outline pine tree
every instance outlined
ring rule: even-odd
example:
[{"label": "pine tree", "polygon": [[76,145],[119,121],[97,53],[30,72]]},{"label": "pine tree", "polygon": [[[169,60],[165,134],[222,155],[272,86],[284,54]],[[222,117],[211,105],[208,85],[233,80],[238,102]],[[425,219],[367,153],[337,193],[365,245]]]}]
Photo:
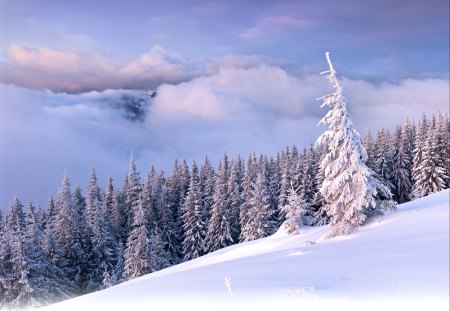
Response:
[{"label": "pine tree", "polygon": [[11,203],[7,212],[4,227],[4,234],[0,239],[1,244],[0,253],[0,301],[2,306],[9,306],[13,304],[20,292],[21,286],[20,281],[23,268],[22,261],[23,254],[22,254],[25,229],[25,220],[23,210],[23,205],[19,199],[16,196]]},{"label": "pine tree", "polygon": [[411,199],[409,197],[411,190],[412,186],[411,181],[410,171],[412,160],[410,157],[408,142],[408,138],[405,132],[401,127],[397,127],[394,135],[393,146],[393,169],[392,173],[393,185],[393,192],[394,198],[398,203],[402,203],[407,202]]},{"label": "pine tree", "polygon": [[131,156],[130,163],[130,170],[127,178],[128,182],[126,204],[129,209],[129,214],[131,218],[130,231],[127,239],[125,255],[124,277],[127,281],[151,272],[149,260],[149,234],[147,228],[147,217],[141,199],[141,186],[136,168],[134,155]]},{"label": "pine tree", "polygon": [[229,212],[230,218],[230,226],[231,236],[234,241],[238,241],[240,234],[240,222],[239,218],[241,202],[241,194],[240,165],[241,165],[239,157],[232,161],[230,169],[230,175],[228,181],[228,189],[229,193],[228,206],[227,208]]},{"label": "pine tree", "polygon": [[158,226],[156,227],[151,234],[149,240],[149,253],[150,251],[149,261],[150,271],[153,272],[158,271],[167,267],[171,265],[168,259],[168,252],[165,250],[163,241],[159,232]]},{"label": "pine tree", "polygon": [[[283,207],[287,205],[288,203],[289,190],[291,185],[293,182],[293,175],[292,177],[293,171],[291,161],[288,148],[286,148],[286,152],[282,153],[280,169],[281,169],[282,173],[281,172],[280,190],[278,202],[280,208],[279,215],[279,222],[280,224],[284,222],[285,216]],[[298,160],[297,163],[298,165]]]},{"label": "pine tree", "polygon": [[264,169],[263,169],[258,172],[255,185],[252,188],[249,204],[249,213],[250,217],[243,230],[244,234],[243,241],[249,241],[265,237],[272,233],[273,228],[270,222],[272,212],[270,208],[268,190],[267,185],[268,185]]},{"label": "pine tree", "polygon": [[226,155],[224,155],[223,159],[220,161],[216,175],[214,191],[214,202],[212,208],[212,213],[205,241],[205,247],[206,253],[212,252],[232,244],[233,242],[231,235],[230,220],[230,212],[228,209],[229,204],[228,177],[228,160]]},{"label": "pine tree", "polygon": [[117,260],[113,271],[110,275],[111,279],[111,283],[114,285],[119,284],[124,281],[125,281],[124,276],[124,269],[125,261],[124,246],[121,240],[120,239],[118,245],[117,250],[117,254],[116,258]]},{"label": "pine tree", "polygon": [[210,162],[208,157],[205,157],[204,161],[200,169],[200,190],[202,197],[202,217],[206,227],[208,227],[209,220],[211,215],[211,211],[213,203],[214,187],[214,170]]},{"label": "pine tree", "polygon": [[368,127],[367,130],[366,134],[364,138],[364,144],[363,142],[364,147],[366,150],[367,154],[367,158],[366,165],[371,169],[374,171],[376,170],[375,161],[375,145],[373,141],[372,135],[370,127]]},{"label": "pine tree", "polygon": [[119,198],[119,194],[113,184],[113,180],[111,176],[109,176],[107,182],[107,190],[104,197],[104,201],[105,207],[111,217],[111,223],[112,229],[116,236],[116,240],[122,240],[124,235],[123,227],[125,226],[125,219],[123,214],[120,208]]},{"label": "pine tree", "polygon": [[429,128],[424,142],[420,143],[420,157],[421,161],[416,165],[416,169],[414,177],[414,190],[413,194],[415,198],[420,198],[428,195],[432,193],[440,191],[446,188],[446,181],[448,177],[446,174],[446,170],[443,166],[443,161],[439,156],[439,148],[440,150],[439,139],[436,130],[436,123],[433,121]]},{"label": "pine tree", "polygon": [[179,167],[178,162],[175,158],[171,175],[167,181],[167,209],[170,210],[173,225],[170,231],[171,236],[170,241],[170,245],[167,246],[167,250],[170,254],[170,260],[175,263],[179,263],[183,257],[182,244],[183,239],[184,235],[182,215],[182,205],[181,203],[184,198],[181,197],[181,192],[179,176]]},{"label": "pine tree", "polygon": [[300,228],[303,224],[303,218],[306,214],[309,208],[309,204],[291,187],[288,198],[288,204],[283,207],[285,211],[286,216],[286,220],[284,224],[288,234],[296,234],[300,232]]},{"label": "pine tree", "polygon": [[201,196],[200,189],[198,171],[196,163],[193,162],[190,175],[191,179],[187,195],[183,207],[183,227],[185,234],[183,244],[184,261],[186,261],[202,256],[205,250],[205,245],[206,227],[203,220]]},{"label": "pine tree", "polygon": [[95,233],[94,229],[96,226],[96,220],[100,217],[99,213],[102,207],[103,203],[103,197],[102,192],[98,185],[95,169],[93,167],[91,174],[91,178],[88,187],[88,191],[86,203],[86,220],[87,224],[91,231]]},{"label": "pine tree", "polygon": [[325,200],[329,205],[328,210],[331,220],[329,237],[348,234],[357,229],[361,226],[366,217],[364,213],[365,209],[376,207],[376,202],[374,198],[377,192],[376,187],[376,181],[371,171],[365,164],[367,154],[363,146],[358,132],[354,129],[347,112],[346,101],[343,90],[336,78],[336,74],[327,51],[326,55],[329,66],[328,78],[336,92],[322,97],[324,102],[322,106],[332,106],[320,123],[329,125],[329,129],[319,137],[318,143],[328,143],[328,152],[321,164],[325,177],[320,189]]},{"label": "pine tree", "polygon": [[20,248],[22,256],[21,263],[21,276],[17,283],[19,287],[18,294],[11,306],[24,307],[38,307],[64,299],[70,298],[70,291],[66,284],[62,284],[56,277],[60,274],[57,267],[50,262],[45,255],[45,251],[43,247],[44,235],[37,223],[34,207],[30,201],[28,209],[26,231]]},{"label": "pine tree", "polygon": [[118,244],[117,234],[113,230],[111,219],[111,215],[104,204],[97,213],[98,217],[95,221],[93,229],[93,233],[92,242],[93,246],[92,251],[93,255],[92,262],[92,267],[88,277],[90,281],[88,288],[89,291],[95,291],[103,288],[104,275],[105,269],[110,277],[113,272],[114,267],[117,262]]},{"label": "pine tree", "polygon": [[58,264],[68,279],[75,283],[74,286],[77,294],[83,293],[83,290],[77,286],[82,278],[82,271],[80,267],[80,258],[83,258],[85,253],[82,242],[82,234],[80,231],[80,222],[77,211],[74,204],[71,185],[66,173],[63,178],[62,184],[58,192],[55,202],[56,215],[55,216],[55,235],[58,242],[54,246],[61,248],[61,254],[58,254]]},{"label": "pine tree", "polygon": [[416,199],[421,197],[421,189],[419,189],[419,185],[418,181],[421,173],[420,166],[423,161],[423,153],[426,139],[429,126],[428,125],[428,121],[425,114],[423,114],[422,118],[423,119],[419,121],[415,135],[414,142],[415,147],[413,152],[414,154],[412,171],[413,187],[411,196]]},{"label": "pine tree", "polygon": [[134,212],[142,208],[145,214],[145,210],[141,198],[142,192],[142,188],[139,175],[136,170],[135,157],[132,153],[130,160],[130,164],[129,173],[126,180],[127,181],[126,185],[127,187],[125,190],[126,194],[125,205],[125,212],[127,223],[126,222],[127,233],[131,231],[133,226],[133,222],[135,221],[135,217]]},{"label": "pine tree", "polygon": [[93,234],[86,221],[86,201],[81,192],[81,188],[78,186],[74,188],[73,197],[73,203],[76,219],[77,234],[75,238],[79,241],[80,247],[82,251],[77,259],[78,265],[77,270],[78,268],[77,279],[75,281],[77,286],[81,292],[85,293],[90,291],[89,286],[91,282],[89,279],[89,275],[94,268],[95,262],[94,263],[95,256],[92,243]]},{"label": "pine tree", "polygon": [[314,165],[316,168],[316,180],[317,190],[314,196],[313,203],[314,209],[315,211],[313,215],[314,218],[313,223],[314,226],[318,226],[325,225],[329,223],[329,217],[327,213],[328,208],[328,204],[326,203],[322,194],[319,190],[320,184],[321,186],[323,182],[325,177],[324,169],[321,164],[325,156],[328,149],[325,144],[316,144],[316,149],[314,161]]},{"label": "pine tree", "polygon": [[448,116],[444,116],[442,112],[439,112],[436,123],[436,145],[439,162],[439,166],[443,167],[445,169],[444,180],[446,188],[450,188],[450,124]]},{"label": "pine tree", "polygon": [[243,184],[243,190],[241,196],[242,201],[240,208],[240,226],[241,230],[239,240],[241,242],[247,241],[247,236],[249,236],[250,224],[252,216],[251,211],[252,213],[250,202],[251,194],[253,190],[252,183],[250,179],[249,169],[247,168],[244,172],[244,176],[242,186]]},{"label": "pine tree", "polygon": [[132,213],[133,219],[130,234],[127,240],[127,247],[125,253],[124,276],[127,281],[141,276],[151,272],[150,259],[150,248],[145,213],[140,199],[138,197],[137,202],[133,202],[134,209]]},{"label": "pine tree", "polygon": [[375,155],[374,167],[374,171],[377,175],[377,178],[382,181],[385,186],[392,190],[394,189],[393,180],[393,157],[391,147],[391,137],[388,131],[382,129],[378,131],[376,140],[374,153]]},{"label": "pine tree", "polygon": [[316,180],[317,170],[314,162],[315,158],[315,152],[312,146],[309,149],[305,150],[302,163],[303,165],[301,172],[301,179],[299,184],[299,188],[296,191],[304,201],[308,203],[307,208],[303,216],[303,223],[306,225],[310,225],[314,224],[314,217],[315,211],[313,205],[314,199],[317,192],[317,187]]}]

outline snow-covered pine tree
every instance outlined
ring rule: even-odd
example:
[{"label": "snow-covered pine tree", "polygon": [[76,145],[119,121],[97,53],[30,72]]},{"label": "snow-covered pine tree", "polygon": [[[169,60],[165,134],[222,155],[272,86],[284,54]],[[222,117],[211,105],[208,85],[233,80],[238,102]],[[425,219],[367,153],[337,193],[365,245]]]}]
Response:
[{"label": "snow-covered pine tree", "polygon": [[118,245],[117,250],[117,260],[112,274],[110,275],[112,284],[115,285],[125,281],[124,276],[124,275],[125,254],[124,253],[125,249],[124,245],[120,239]]},{"label": "snow-covered pine tree", "polygon": [[429,129],[429,122],[425,114],[423,114],[422,119],[418,121],[417,129],[415,134],[414,147],[414,154],[412,172],[413,187],[411,196],[415,199],[422,197],[422,191],[421,186],[422,186],[419,182],[420,177],[421,173],[421,167],[423,160],[423,155],[425,144],[427,137],[427,133]]},{"label": "snow-covered pine tree", "polygon": [[206,227],[208,227],[209,220],[211,215],[211,209],[213,204],[214,186],[214,180],[215,176],[214,170],[212,166],[208,157],[206,156],[202,165],[200,169],[200,192],[202,196],[202,215],[203,221]]},{"label": "snow-covered pine tree", "polygon": [[286,152],[283,152],[281,158],[281,164],[280,166],[281,172],[280,189],[278,201],[279,207],[279,216],[278,223],[280,224],[284,222],[286,216],[282,208],[288,204],[288,199],[290,186],[293,181],[293,170],[291,166],[291,162],[288,148],[286,148]]},{"label": "snow-covered pine tree", "polygon": [[107,188],[106,192],[104,196],[104,201],[105,207],[111,217],[111,221],[112,229],[115,235],[116,235],[116,239],[122,241],[124,237],[124,232],[123,228],[125,225],[125,219],[123,214],[120,208],[119,199],[119,194],[117,190],[113,184],[113,180],[111,176],[109,176],[107,182]]},{"label": "snow-covered pine tree", "polygon": [[400,126],[398,126],[395,131],[393,141],[392,151],[393,153],[393,169],[392,173],[393,187],[393,191],[394,199],[399,203],[404,203],[410,200],[409,196],[412,188],[411,178],[410,173],[411,175],[410,167],[411,169],[412,160],[410,157],[407,135],[406,136],[404,132]]},{"label": "snow-covered pine tree", "polygon": [[306,225],[313,225],[314,221],[314,215],[315,211],[313,205],[315,195],[317,192],[316,176],[317,172],[316,167],[314,163],[315,155],[315,151],[312,145],[309,149],[305,150],[304,155],[303,165],[299,187],[296,191],[305,202],[308,203],[304,212],[303,219],[303,223]]},{"label": "snow-covered pine tree", "polygon": [[228,207],[230,218],[230,224],[231,236],[234,241],[238,241],[240,234],[240,223],[239,216],[241,203],[241,196],[240,163],[240,159],[239,157],[231,162],[230,168],[230,172],[228,182],[228,188],[229,194]]},{"label": "snow-covered pine tree", "polygon": [[124,245],[126,244],[126,240],[129,234],[131,223],[132,222],[130,218],[130,211],[127,204],[128,192],[129,185],[128,182],[128,175],[129,174],[125,175],[123,184],[121,189],[118,189],[117,192],[118,207],[121,213],[123,219],[122,222],[121,231],[120,229],[121,237],[121,241]]},{"label": "snow-covered pine tree", "polygon": [[183,210],[183,227],[185,234],[183,244],[184,261],[186,261],[202,256],[205,250],[205,243],[206,229],[202,215],[202,206],[198,170],[195,160],[192,165],[190,177],[191,178],[187,195],[184,201]]},{"label": "snow-covered pine tree", "polygon": [[240,226],[241,230],[239,238],[239,242],[247,241],[247,236],[249,235],[251,216],[252,218],[251,210],[250,201],[252,190],[252,184],[250,179],[248,166],[244,173],[243,181],[242,185],[243,189],[241,196],[242,201],[240,208]]},{"label": "snow-covered pine tree", "polygon": [[281,187],[280,188],[281,182],[281,171],[279,163],[280,155],[281,154],[277,153],[277,159],[272,158],[270,159],[268,168],[269,172],[269,200],[270,208],[272,211],[272,216],[270,220],[273,226],[274,232],[282,225],[279,223],[280,215],[280,209],[278,201]]},{"label": "snow-covered pine tree", "polygon": [[90,181],[89,181],[87,197],[86,202],[86,221],[88,226],[90,230],[94,232],[94,227],[96,226],[96,222],[99,217],[99,212],[102,207],[103,203],[103,197],[102,192],[98,185],[96,173],[94,168],[92,168]]},{"label": "snow-covered pine tree", "polygon": [[133,220],[130,233],[127,240],[127,245],[125,253],[124,276],[127,281],[141,276],[151,272],[150,259],[150,247],[149,243],[146,219],[144,209],[139,197],[137,201],[132,203],[134,209],[132,212]]},{"label": "snow-covered pine tree", "polygon": [[439,157],[440,161],[439,165],[445,168],[445,175],[444,180],[446,188],[450,188],[450,123],[448,117],[441,112],[439,112],[437,117],[436,126],[436,133],[438,159]]},{"label": "snow-covered pine tree", "polygon": [[129,213],[129,217],[131,217],[130,232],[127,239],[125,254],[124,277],[127,281],[151,272],[149,260],[149,234],[147,228],[147,217],[141,199],[141,186],[136,168],[134,155],[131,156],[130,163],[130,170],[127,178],[128,182],[126,205],[130,209]]},{"label": "snow-covered pine tree", "polygon": [[113,272],[117,261],[119,240],[117,239],[117,235],[113,230],[111,219],[110,210],[103,204],[97,212],[98,217],[95,221],[93,229],[93,235],[92,240],[93,248],[92,252],[94,257],[91,259],[92,267],[89,276],[90,284],[88,284],[88,291],[95,291],[103,288],[104,277],[105,269],[110,277]]},{"label": "snow-covered pine tree", "polygon": [[413,194],[415,198],[420,198],[428,195],[432,193],[440,191],[446,188],[446,181],[448,177],[446,174],[446,170],[443,166],[444,162],[439,156],[440,145],[439,136],[437,133],[436,123],[433,119],[422,147],[422,152],[421,161],[418,165],[414,181],[414,192]]},{"label": "snow-covered pine tree", "polygon": [[18,271],[15,270],[13,264],[13,254],[12,249],[14,238],[12,231],[8,230],[5,223],[5,226],[0,234],[0,300],[0,305],[5,306],[11,302],[16,296],[14,289],[14,285],[17,280],[16,276]]},{"label": "snow-covered pine tree", "polygon": [[314,161],[314,164],[316,168],[316,179],[317,191],[315,194],[313,201],[314,210],[315,210],[313,217],[314,217],[313,224],[315,226],[319,226],[324,225],[329,223],[329,217],[327,213],[328,205],[325,201],[323,196],[319,190],[320,184],[321,186],[325,177],[324,169],[321,164],[326,154],[328,149],[325,144],[316,144],[315,150],[316,149]]},{"label": "snow-covered pine tree", "polygon": [[66,284],[62,284],[56,277],[61,273],[57,269],[47,258],[43,247],[44,235],[37,223],[36,216],[33,205],[30,201],[28,208],[26,219],[26,229],[21,247],[22,260],[21,258],[21,273],[20,278],[17,282],[18,288],[18,294],[13,303],[10,304],[11,307],[38,307],[64,299],[71,298],[70,291]]},{"label": "snow-covered pine tree", "polygon": [[270,221],[272,210],[270,209],[267,178],[264,167],[260,168],[256,178],[256,182],[252,188],[250,198],[248,204],[249,214],[250,216],[247,224],[245,224],[243,240],[245,241],[249,241],[265,237],[272,233],[273,229],[273,226]]},{"label": "snow-covered pine tree", "polygon": [[82,279],[80,258],[84,258],[85,254],[82,243],[82,234],[80,231],[80,222],[76,208],[73,200],[72,189],[68,176],[64,173],[63,181],[56,198],[55,203],[56,212],[55,219],[55,231],[57,242],[57,246],[61,248],[62,254],[58,261],[59,266],[67,277],[70,280],[75,283],[75,294],[79,294],[84,293],[82,288],[78,286],[78,281]]},{"label": "snow-covered pine tree", "polygon": [[225,154],[219,163],[215,179],[214,196],[214,204],[213,202],[211,217],[208,228],[205,241],[205,249],[206,253],[209,253],[225,247],[231,245],[233,242],[231,235],[230,222],[230,211],[228,210],[229,202],[228,179],[229,172],[227,155]]},{"label": "snow-covered pine tree", "polygon": [[23,250],[23,243],[26,223],[24,218],[23,205],[19,199],[16,196],[11,203],[7,212],[4,230],[4,235],[0,239],[1,244],[0,253],[0,301],[2,306],[12,306],[20,292],[21,286],[19,282],[21,278],[21,274],[24,268],[22,264]]},{"label": "snow-covered pine tree", "polygon": [[368,159],[367,157],[366,165],[371,169],[375,171],[375,145],[373,141],[372,135],[370,127],[368,127],[367,130],[366,134],[364,138],[364,147],[366,150]]},{"label": "snow-covered pine tree", "polygon": [[161,171],[159,175],[160,184],[156,201],[156,205],[158,206],[160,217],[157,227],[158,231],[153,233],[154,236],[159,235],[160,240],[166,255],[168,264],[171,265],[178,263],[180,250],[177,226],[170,203],[170,194],[168,186],[168,182],[164,177],[164,172]]},{"label": "snow-covered pine tree", "polygon": [[155,227],[151,233],[149,239],[149,250],[150,254],[149,259],[150,271],[153,272],[158,271],[167,267],[171,265],[168,259],[169,255],[165,249],[163,241],[158,227]]},{"label": "snow-covered pine tree", "polygon": [[321,167],[324,171],[325,175],[320,191],[328,205],[328,213],[331,219],[329,237],[348,234],[360,227],[366,218],[365,209],[376,207],[375,195],[377,194],[375,179],[372,175],[372,171],[365,165],[367,154],[363,146],[358,132],[354,129],[347,112],[346,101],[342,88],[338,80],[329,56],[329,51],[326,56],[330,70],[323,73],[328,73],[328,78],[335,91],[321,98],[323,102],[322,106],[332,106],[320,123],[328,125],[329,129],[319,137],[318,144],[326,143],[328,147],[328,152],[321,163]]},{"label": "snow-covered pine tree", "polygon": [[189,168],[185,159],[183,161],[180,167],[179,178],[179,183],[182,201],[186,196],[187,192],[189,188],[190,179]]},{"label": "snow-covered pine tree", "polygon": [[79,273],[77,273],[77,279],[73,280],[77,288],[79,288],[81,292],[85,293],[90,292],[89,285],[90,281],[88,276],[95,267],[93,247],[92,242],[93,234],[86,221],[86,200],[82,194],[80,186],[75,186],[73,193],[73,203],[75,214],[77,217],[77,227],[75,239],[79,241],[80,246],[82,250],[77,258]]},{"label": "snow-covered pine tree", "polygon": [[377,136],[375,144],[374,152],[375,156],[374,167],[374,171],[377,175],[378,179],[382,181],[384,185],[390,189],[390,190],[394,189],[393,180],[393,157],[391,148],[391,136],[389,132],[383,128],[377,132]]},{"label": "snow-covered pine tree", "polygon": [[180,187],[179,174],[180,170],[179,167],[178,162],[175,158],[174,162],[172,172],[167,181],[167,203],[168,207],[171,211],[172,216],[173,220],[173,227],[171,231],[172,237],[174,238],[172,241],[173,251],[171,257],[174,262],[177,263],[181,261],[183,256],[182,251],[182,244],[184,233],[183,229],[182,210],[182,205],[181,203],[184,198],[181,197],[181,191]]},{"label": "snow-covered pine tree", "polygon": [[139,175],[136,169],[135,158],[133,153],[130,158],[130,166],[128,175],[126,179],[126,184],[127,188],[125,189],[126,193],[125,206],[125,217],[127,221],[126,226],[127,232],[129,236],[132,229],[135,218],[134,212],[140,210],[138,209],[143,209],[144,214],[145,211],[142,200],[142,187]]},{"label": "snow-covered pine tree", "polygon": [[23,210],[24,206],[18,198],[19,197],[14,197],[10,205],[8,212],[6,216],[6,223],[7,229],[18,236],[24,232],[26,224],[25,219],[25,215]]},{"label": "snow-covered pine tree", "polygon": [[283,207],[285,211],[286,219],[284,223],[284,227],[288,234],[296,234],[300,232],[300,227],[303,226],[303,219],[309,209],[309,204],[295,191],[293,187],[289,191],[288,200],[288,204]]}]

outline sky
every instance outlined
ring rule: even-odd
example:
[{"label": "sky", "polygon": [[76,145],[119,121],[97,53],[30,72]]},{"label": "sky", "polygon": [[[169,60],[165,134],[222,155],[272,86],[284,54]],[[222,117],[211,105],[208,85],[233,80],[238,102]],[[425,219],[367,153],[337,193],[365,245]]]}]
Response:
[{"label": "sky", "polygon": [[201,161],[206,154],[215,162],[225,152],[231,155],[241,154],[244,158],[253,151],[273,154],[287,145],[296,144],[301,148],[313,142],[324,129],[316,126],[325,111],[315,99],[331,91],[321,71],[327,70],[324,52],[329,50],[348,98],[348,108],[356,128],[364,134],[367,128],[393,127],[408,118],[419,118],[421,114],[449,110],[449,0],[385,0],[363,1],[356,0],[250,1],[185,1],[177,0],[155,1],[22,1],[0,0],[0,209],[6,209],[15,194],[24,202],[31,200],[44,206],[49,196],[56,193],[64,172],[85,190],[92,166],[96,168],[101,184],[110,174],[119,187],[127,171],[130,153],[135,152],[139,169],[144,177],[151,166],[170,171],[174,158]]}]

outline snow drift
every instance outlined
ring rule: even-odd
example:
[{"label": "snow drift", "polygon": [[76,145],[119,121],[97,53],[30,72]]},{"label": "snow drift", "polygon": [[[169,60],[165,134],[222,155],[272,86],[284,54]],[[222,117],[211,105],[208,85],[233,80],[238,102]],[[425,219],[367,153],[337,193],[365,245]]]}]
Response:
[{"label": "snow drift", "polygon": [[82,308],[121,309],[132,306],[134,310],[149,310],[156,306],[163,306],[168,310],[177,307],[184,309],[243,309],[250,306],[262,309],[292,305],[296,308],[332,309],[359,309],[400,308],[436,310],[449,310],[449,189],[400,206],[397,211],[384,216],[368,219],[363,229],[348,236],[325,240],[328,227],[303,227],[298,235],[288,237],[282,229],[270,237],[225,248],[197,259],[94,293],[49,306],[44,310],[78,310]]}]

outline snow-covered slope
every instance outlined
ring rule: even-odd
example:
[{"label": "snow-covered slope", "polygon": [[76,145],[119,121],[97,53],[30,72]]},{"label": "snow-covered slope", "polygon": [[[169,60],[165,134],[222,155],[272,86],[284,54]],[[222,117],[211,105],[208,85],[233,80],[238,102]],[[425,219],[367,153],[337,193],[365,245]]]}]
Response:
[{"label": "snow-covered slope", "polygon": [[154,306],[165,306],[166,311],[176,306],[184,310],[197,309],[243,309],[249,306],[259,306],[263,309],[293,305],[298,310],[305,307],[317,309],[358,309],[363,306],[364,310],[383,307],[387,310],[398,308],[437,310],[448,310],[449,300],[449,190],[441,192],[400,206],[398,211],[384,216],[370,219],[362,230],[349,236],[324,240],[328,227],[304,228],[298,236],[286,236],[281,230],[273,236],[260,240],[232,246],[191,261],[142,277],[102,291],[73,299],[47,307],[48,310],[69,310],[102,305],[101,310],[131,307],[135,309],[152,310]]}]

